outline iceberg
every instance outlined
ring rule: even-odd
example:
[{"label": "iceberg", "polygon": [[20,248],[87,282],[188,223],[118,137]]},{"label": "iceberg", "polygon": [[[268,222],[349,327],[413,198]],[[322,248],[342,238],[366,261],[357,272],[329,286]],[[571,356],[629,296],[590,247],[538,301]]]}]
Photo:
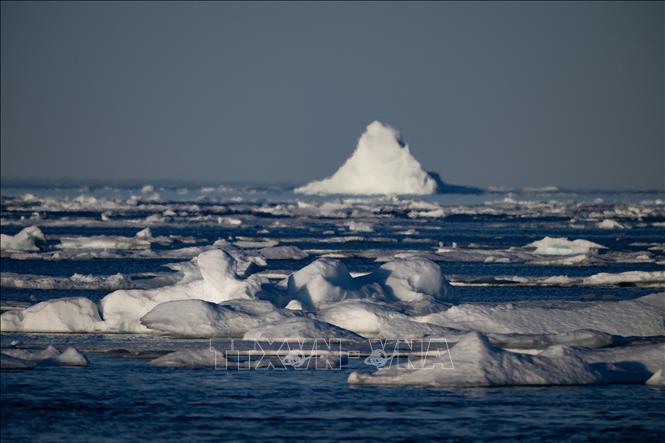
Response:
[{"label": "iceberg", "polygon": [[372,195],[399,194],[425,195],[435,193],[440,185],[434,177],[426,172],[410,152],[409,146],[404,143],[397,130],[378,121],[369,124],[359,140],[355,151],[338,170],[335,174],[328,178],[318,181],[314,181],[294,190],[295,193],[314,194],[349,194]]}]

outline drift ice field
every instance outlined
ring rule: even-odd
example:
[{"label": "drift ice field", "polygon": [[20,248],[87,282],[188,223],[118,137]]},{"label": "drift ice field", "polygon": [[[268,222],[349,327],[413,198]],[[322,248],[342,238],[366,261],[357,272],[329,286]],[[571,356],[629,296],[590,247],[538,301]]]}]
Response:
[{"label": "drift ice field", "polygon": [[[435,173],[426,171],[396,129],[374,121],[360,137],[355,151],[331,177],[297,187],[168,185],[4,186],[2,198],[1,344],[3,419],[16,420],[47,397],[54,406],[45,416],[52,436],[63,438],[75,431],[92,440],[103,434],[128,439],[139,429],[117,427],[118,422],[139,424],[145,440],[177,437],[173,420],[201,421],[220,415],[214,431],[224,430],[232,438],[259,431],[263,439],[302,434],[313,421],[351,438],[375,432],[415,410],[419,415],[400,430],[407,436],[435,437],[445,425],[441,416],[457,422],[458,437],[487,435],[494,419],[509,423],[516,439],[535,426],[542,437],[570,432],[567,417],[551,416],[537,404],[556,402],[575,414],[597,414],[588,423],[590,435],[658,437],[662,419],[665,351],[665,198],[662,193],[574,193],[552,188],[455,194]],[[37,416],[21,428],[3,430],[4,435],[39,434],[42,424]],[[267,410],[284,419],[257,431],[251,420],[264,420]],[[78,408],[97,411],[84,416],[70,413]],[[617,420],[628,425],[608,431]],[[609,401],[617,411],[605,413]],[[199,404],[186,410],[179,404]]]}]

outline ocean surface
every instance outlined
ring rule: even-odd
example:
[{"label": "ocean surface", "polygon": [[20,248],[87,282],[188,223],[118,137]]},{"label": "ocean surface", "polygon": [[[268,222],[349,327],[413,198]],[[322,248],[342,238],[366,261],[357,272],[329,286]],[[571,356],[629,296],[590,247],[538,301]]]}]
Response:
[{"label": "ocean surface", "polygon": [[[0,263],[3,279],[0,303],[3,311],[58,297],[83,296],[98,300],[113,290],[106,287],[79,287],[64,281],[73,275],[108,276],[120,273],[135,285],[173,272],[164,265],[192,259],[178,250],[205,246],[219,240],[294,246],[308,253],[308,257],[269,260],[257,270],[278,281],[323,254],[336,254],[354,274],[374,271],[386,257],[415,252],[434,253],[444,247],[455,250],[437,262],[464,302],[501,302],[543,300],[585,301],[631,299],[662,290],[662,282],[595,285],[536,283],[539,279],[556,276],[583,278],[596,274],[664,270],[665,219],[662,193],[495,192],[476,195],[444,194],[410,199],[317,197],[296,195],[281,187],[123,187],[89,186],[2,186],[2,233],[13,235],[26,226],[38,225],[48,240],[38,253],[4,254]],[[142,337],[27,334],[2,333],[2,347],[18,341],[27,348],[70,344],[81,348],[92,364],[78,368],[50,366],[27,370],[3,370],[1,374],[0,412],[2,442],[26,441],[35,442],[306,440],[327,441],[350,440],[406,441],[420,439],[466,440],[665,441],[665,389],[641,385],[511,387],[440,389],[409,387],[356,387],[346,383],[351,370],[372,370],[356,360],[338,370],[264,371],[152,368],[145,352],[153,342]],[[587,239],[603,246],[598,259],[572,264],[524,262],[514,252],[545,236]],[[62,250],[59,239],[70,237],[113,236],[132,237],[148,225],[156,241],[147,251],[117,250],[101,254]],[[127,340],[136,342],[143,352],[136,355],[107,352],[127,346]],[[599,222],[609,218],[623,225],[622,229],[600,229]],[[425,215],[438,207],[444,209],[444,216]],[[492,259],[473,258],[478,250]],[[36,288],[34,275],[46,280]],[[47,278],[65,279],[59,286]]]}]

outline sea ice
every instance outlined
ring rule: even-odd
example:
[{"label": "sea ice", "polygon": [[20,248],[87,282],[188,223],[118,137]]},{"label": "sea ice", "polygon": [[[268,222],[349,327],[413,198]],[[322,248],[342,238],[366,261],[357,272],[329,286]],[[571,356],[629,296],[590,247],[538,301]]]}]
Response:
[{"label": "sea ice", "polygon": [[300,316],[284,318],[270,323],[263,322],[260,326],[251,329],[244,334],[243,340],[277,340],[294,341],[306,339],[327,339],[332,338],[344,340],[358,340],[363,338],[352,332],[328,323],[310,318]]},{"label": "sea ice", "polygon": [[0,331],[5,332],[35,332],[60,333],[93,332],[103,324],[97,305],[89,299],[84,297],[72,297],[68,298],[53,299],[38,303],[22,310],[14,310],[3,313],[0,317]]},{"label": "sea ice", "polygon": [[35,226],[31,226],[23,229],[15,235],[0,234],[0,251],[18,251],[35,252],[40,250],[39,246],[45,243],[45,237],[41,230]]},{"label": "sea ice", "polygon": [[614,220],[610,219],[605,219],[602,221],[597,223],[596,226],[601,229],[625,229],[625,226],[618,222]]},{"label": "sea ice", "polygon": [[566,238],[560,238],[546,237],[542,239],[531,243],[526,246],[528,248],[534,248],[536,254],[545,255],[568,255],[589,254],[599,250],[600,249],[605,249],[605,247],[599,244],[584,239],[569,240]]},{"label": "sea ice", "polygon": [[238,298],[253,299],[262,287],[259,280],[251,276],[244,280],[238,277],[236,270],[236,263],[232,256],[224,251],[217,249],[212,249],[200,254],[187,266],[183,266],[183,278],[174,285],[146,290],[118,290],[108,295],[101,300],[101,311],[107,327],[111,330],[121,332],[147,332],[146,328],[138,321],[148,312],[161,303],[178,300],[197,299],[217,303]]},{"label": "sea ice", "polygon": [[371,385],[420,385],[438,387],[495,386],[522,385],[575,385],[605,383],[644,383],[651,375],[640,365],[629,365],[598,363],[588,363],[584,358],[584,350],[555,344],[536,355],[532,355],[508,351],[494,346],[485,335],[475,332],[471,332],[461,338],[449,351],[436,358],[418,361],[410,367],[406,366],[393,366],[379,369],[373,373],[352,372],[348,380],[350,384]]},{"label": "sea ice", "polygon": [[62,237],[58,246],[61,249],[110,249],[133,250],[141,250],[150,248],[152,237],[148,228],[138,232],[135,237],[113,236],[99,236],[77,237]]},{"label": "sea ice", "polygon": [[451,328],[492,333],[555,334],[573,332],[584,328],[621,336],[652,336],[665,335],[665,293],[656,293],[631,300],[595,302],[520,302],[496,304],[481,303],[475,304],[468,303],[453,306],[446,310],[417,317],[415,320]]},{"label": "sea ice", "polygon": [[85,366],[89,363],[86,357],[73,347],[66,348],[62,353],[52,346],[48,346],[46,349],[39,351],[31,351],[20,349],[3,349],[2,354],[1,365],[2,369],[27,369],[39,366]]}]

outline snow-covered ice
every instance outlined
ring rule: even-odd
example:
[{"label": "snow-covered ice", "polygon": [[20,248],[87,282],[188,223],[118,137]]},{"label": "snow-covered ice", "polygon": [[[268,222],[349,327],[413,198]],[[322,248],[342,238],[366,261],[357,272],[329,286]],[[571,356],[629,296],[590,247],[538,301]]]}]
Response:
[{"label": "snow-covered ice", "polygon": [[437,191],[438,183],[422,167],[410,152],[409,146],[404,143],[397,130],[377,121],[369,124],[359,140],[355,151],[338,170],[335,174],[328,178],[310,183],[296,189],[295,192],[309,194],[412,194],[416,195],[431,194]]},{"label": "snow-covered ice", "polygon": [[570,255],[587,254],[592,253],[601,249],[605,249],[605,247],[599,244],[583,239],[570,240],[566,238],[560,238],[546,237],[540,240],[530,243],[527,247],[534,248],[534,253],[542,255]]},{"label": "snow-covered ice", "polygon": [[4,252],[19,251],[25,251],[30,252],[35,251],[39,251],[39,246],[45,242],[45,236],[39,228],[35,226],[31,226],[23,229],[15,235],[0,234],[0,251]]},{"label": "snow-covered ice", "polygon": [[[633,369],[623,367],[617,362],[612,364],[600,363],[591,364],[585,361],[583,350],[560,345],[554,345],[535,355],[508,351],[494,346],[486,336],[477,332],[470,332],[459,340],[451,349],[442,356],[428,360],[419,361],[411,367],[396,367],[381,368],[373,373],[351,372],[348,380],[350,384],[383,385],[420,385],[440,387],[495,386],[520,385],[575,385],[609,383],[644,383],[652,377],[651,373],[643,368]],[[634,355],[627,362],[635,363],[640,361],[639,356]]]}]

